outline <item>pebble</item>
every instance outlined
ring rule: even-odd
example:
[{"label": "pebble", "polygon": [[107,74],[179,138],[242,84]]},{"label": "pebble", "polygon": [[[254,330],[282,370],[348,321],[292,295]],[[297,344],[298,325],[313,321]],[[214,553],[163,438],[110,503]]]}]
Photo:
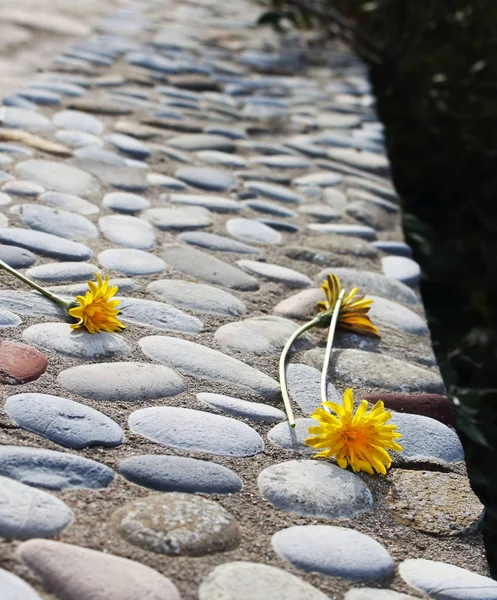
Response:
[{"label": "pebble", "polygon": [[2,186],[2,191],[9,194],[17,196],[26,197],[36,197],[44,192],[45,192],[45,188],[42,186],[35,183],[29,181],[17,180],[12,180],[14,181],[9,181]]},{"label": "pebble", "polygon": [[138,249],[109,249],[99,253],[98,258],[99,262],[108,270],[119,272],[129,276],[138,276],[158,273],[164,270],[166,265],[163,260],[154,255]]},{"label": "pebble", "polygon": [[367,240],[376,240],[377,235],[375,229],[368,226],[345,224],[315,223],[311,223],[307,227],[313,231],[315,231],[324,234],[328,234],[358,237]]},{"label": "pebble", "polygon": [[0,123],[4,128],[11,129],[19,129],[30,132],[50,129],[52,126],[51,122],[44,116],[35,112],[22,108],[5,106],[0,109]]},{"label": "pebble", "polygon": [[26,271],[26,277],[37,280],[47,284],[54,284],[60,282],[68,282],[86,281],[93,278],[95,272],[101,273],[99,268],[94,265],[83,262],[60,262],[56,263],[48,263],[31,268]]},{"label": "pebble", "polygon": [[124,158],[115,152],[106,150],[98,147],[91,146],[81,148],[75,151],[74,155],[80,159],[87,159],[86,162],[82,160],[82,164],[87,164],[92,165],[91,161],[95,161],[107,165],[112,165],[118,167],[126,167],[126,158]]},{"label": "pebble", "polygon": [[94,224],[84,216],[58,209],[34,204],[24,204],[14,206],[10,211],[18,215],[24,224],[32,229],[63,238],[71,240],[81,240],[94,239],[98,237],[98,232]]},{"label": "pebble", "polygon": [[134,158],[141,159],[145,159],[151,156],[151,152],[147,146],[142,142],[131,136],[119,133],[105,135],[105,138],[109,143],[117,148],[122,152],[129,155]]},{"label": "pebble", "polygon": [[249,419],[255,421],[273,423],[283,421],[286,417],[284,412],[277,408],[262,403],[247,401],[220,394],[205,392],[197,394],[197,399],[211,407],[235,416]]},{"label": "pebble", "polygon": [[195,495],[176,492],[171,492],[166,494],[156,493],[129,503],[114,513],[112,520],[115,528],[129,543],[159,554],[174,555],[203,556],[234,549],[239,543],[239,529],[235,518],[218,503]]},{"label": "pebble", "polygon": [[360,124],[361,120],[359,116],[351,114],[345,114],[337,112],[321,112],[317,118],[318,127],[336,129],[344,129],[355,128]]},{"label": "pebble", "polygon": [[224,563],[216,567],[202,582],[199,589],[199,600],[259,600],[263,599],[280,600],[330,600],[327,596],[306,582],[283,570],[269,565],[242,561]]},{"label": "pebble", "polygon": [[456,420],[455,405],[447,396],[438,394],[426,394],[418,393],[414,394],[375,393],[362,396],[371,403],[375,403],[378,400],[383,400],[385,407],[394,411],[422,415],[435,419],[454,428],[456,427]]},{"label": "pebble", "polygon": [[50,540],[31,540],[20,545],[18,554],[22,562],[41,579],[44,586],[48,588],[59,598],[70,600],[136,600],[137,598],[159,600],[181,600],[179,592],[171,581],[156,571],[140,563],[108,553]]},{"label": "pebble", "polygon": [[206,232],[195,231],[193,232],[186,232],[177,236],[177,239],[188,243],[189,244],[217,251],[230,252],[246,254],[258,254],[262,251],[260,249],[231,239],[223,236]]},{"label": "pebble", "polygon": [[225,166],[225,167],[240,168],[246,168],[247,164],[246,160],[236,155],[218,151],[206,150],[197,153],[197,157],[202,161],[207,163]]},{"label": "pebble", "polygon": [[66,260],[83,261],[91,258],[92,252],[88,247],[80,243],[62,238],[52,234],[31,230],[11,227],[9,228],[0,228],[0,242],[9,245],[18,246],[38,254],[61,260]]},{"label": "pebble", "polygon": [[[109,186],[122,190],[135,193],[141,193],[146,191],[148,185],[146,181],[143,169],[131,166],[125,161],[123,165],[119,166],[106,164],[99,159],[89,158],[76,158],[71,160],[75,165],[84,169],[92,173],[104,183]],[[87,150],[84,148],[76,151]]]},{"label": "pebble", "polygon": [[13,290],[0,290],[0,306],[17,314],[32,316],[36,316],[65,318],[65,313],[63,309],[37,292],[28,292]]},{"label": "pebble", "polygon": [[153,54],[144,52],[132,52],[126,56],[126,63],[137,66],[167,74],[177,74],[179,71],[177,64],[170,60],[157,54]]},{"label": "pebble", "polygon": [[21,319],[15,314],[7,310],[0,309],[0,329],[2,328],[15,327],[21,323]]},{"label": "pebble", "polygon": [[148,285],[148,290],[174,306],[200,312],[217,315],[234,317],[243,316],[246,312],[246,307],[243,302],[231,294],[223,290],[214,287],[182,280],[169,279],[154,281]]},{"label": "pebble", "polygon": [[327,204],[310,204],[302,206],[299,210],[299,213],[312,217],[318,220],[318,221],[327,222],[340,219],[342,214],[342,210],[338,210]]},{"label": "pebble", "polygon": [[[259,285],[256,279],[243,271],[208,254],[192,248],[175,244],[165,245],[163,255],[166,262],[172,267],[181,273],[195,277],[201,280],[212,284],[244,291],[253,291],[258,289]],[[0,241],[2,241],[1,234],[0,229]]]},{"label": "pebble", "polygon": [[292,527],[278,531],[272,538],[272,544],[274,549],[279,556],[294,566],[308,572],[315,572],[354,581],[380,581],[391,577],[394,572],[394,563],[388,551],[379,543],[369,536],[351,529],[326,525],[309,525]]},{"label": "pebble", "polygon": [[31,83],[29,87],[37,89],[51,91],[63,95],[71,97],[79,97],[86,94],[85,88],[80,85],[72,83],[60,81],[48,81],[36,80]]},{"label": "pebble", "polygon": [[175,177],[192,186],[210,191],[216,191],[221,192],[231,190],[236,184],[236,178],[230,172],[208,167],[182,167],[175,173]]},{"label": "pebble", "polygon": [[124,433],[117,423],[102,413],[86,405],[61,397],[46,394],[32,393],[25,393],[10,396],[5,403],[5,410],[12,420],[21,428],[48,439],[62,446],[77,449],[98,446],[113,447],[122,444],[124,440]]},{"label": "pebble", "polygon": [[0,170],[0,182],[6,182],[13,180],[13,176],[6,172],[7,171]]},{"label": "pebble", "polygon": [[32,159],[17,164],[16,169],[23,177],[41,185],[51,190],[66,193],[87,195],[99,192],[100,186],[97,180],[90,174],[78,168],[59,162],[44,160]]},{"label": "pebble", "polygon": [[358,588],[349,590],[345,595],[344,600],[416,600],[414,597],[406,594],[402,594],[394,591],[385,589],[369,588],[363,587],[365,588]]},{"label": "pebble", "polygon": [[257,156],[250,159],[250,163],[261,165],[272,168],[289,169],[308,169],[312,164],[306,159],[302,157],[289,155],[273,155],[271,156]]},{"label": "pebble", "polygon": [[312,318],[315,315],[317,302],[324,299],[323,293],[320,288],[309,288],[301,291],[281,301],[273,308],[273,312],[279,315],[284,316],[289,318],[302,319]]},{"label": "pebble", "polygon": [[5,340],[0,342],[0,384],[9,385],[16,385],[23,384],[36,380],[46,371],[48,364],[46,356],[33,347],[25,344],[12,341]]},{"label": "pebble", "polygon": [[[268,439],[273,445],[288,451],[295,453],[312,456],[315,453],[313,449],[305,444],[305,441],[309,436],[308,428],[317,424],[315,420],[308,418],[303,419],[297,418],[295,421],[295,428],[289,426],[288,422],[282,423],[272,428],[268,434]],[[314,411],[319,404],[319,394],[314,399]]]},{"label": "pebble", "polygon": [[56,208],[65,210],[83,215],[97,214],[100,210],[98,206],[84,199],[74,195],[55,192],[46,192],[39,197],[38,199]]},{"label": "pebble", "polygon": [[0,537],[9,539],[22,540],[33,538],[51,538],[59,535],[73,520],[73,514],[70,508],[61,500],[50,494],[6,477],[0,476]]},{"label": "pebble", "polygon": [[77,366],[61,371],[57,379],[60,385],[71,392],[90,399],[100,401],[127,401],[136,402],[173,396],[186,391],[186,384],[182,377],[167,366],[146,363],[132,362],[113,362]]},{"label": "pebble", "polygon": [[142,350],[148,358],[169,366],[196,378],[225,383],[252,391],[264,397],[278,397],[280,390],[279,385],[275,380],[258,370],[230,356],[213,349],[186,340],[164,336],[149,336],[141,339],[139,343]]},{"label": "pebble", "polygon": [[168,194],[160,198],[173,204],[180,204],[203,207],[213,211],[222,213],[231,212],[239,212],[243,209],[243,205],[235,200],[214,196],[186,194]]},{"label": "pebble", "polygon": [[16,246],[0,245],[0,260],[2,260],[15,269],[20,269],[29,267],[36,262],[36,256],[28,250]]},{"label": "pebble", "polygon": [[398,303],[376,296],[368,295],[368,299],[373,299],[373,303],[369,311],[369,315],[374,323],[386,325],[407,333],[415,335],[428,335],[429,331],[428,326],[425,320],[411,310]]},{"label": "pebble", "polygon": [[121,297],[119,308],[121,312],[120,318],[125,322],[129,322],[161,330],[172,331],[195,334],[201,332],[203,328],[203,323],[197,318],[187,314],[178,309],[161,302],[157,302],[138,298],[125,298]]},{"label": "pebble", "polygon": [[[262,471],[258,479],[258,484],[261,495],[279,509],[305,516],[330,519],[343,518],[349,518],[371,510],[373,503],[373,498],[369,490],[357,475],[326,462],[310,460],[293,460],[270,466]],[[284,423],[276,427],[284,426]]]},{"label": "pebble", "polygon": [[300,186],[308,186],[331,187],[339,185],[343,180],[343,176],[339,174],[328,171],[313,173],[298,177],[292,181],[293,185]]},{"label": "pebble", "polygon": [[103,141],[98,137],[92,134],[76,130],[63,129],[56,132],[55,137],[64,144],[72,148],[80,148],[88,146],[96,147],[100,147],[103,145]]},{"label": "pebble", "polygon": [[105,125],[100,120],[93,116],[84,112],[72,110],[65,110],[54,114],[53,121],[58,127],[85,132],[96,135],[102,134]]},{"label": "pebble", "polygon": [[122,336],[112,333],[102,332],[97,335],[91,334],[84,329],[72,330],[69,324],[63,323],[40,323],[28,327],[23,333],[23,340],[42,350],[50,350],[62,355],[89,361],[94,361],[106,358],[115,358],[127,355],[132,351],[132,347]]},{"label": "pebble", "polygon": [[375,241],[377,242],[372,242],[372,246],[388,254],[396,256],[402,256],[410,258],[412,255],[412,248],[407,244],[403,242],[387,241]]},{"label": "pebble", "polygon": [[107,215],[99,219],[99,227],[104,237],[113,243],[118,245],[141,250],[148,250],[153,248],[156,238],[154,229],[152,225],[143,219],[125,215]]},{"label": "pebble", "polygon": [[6,194],[2,192],[0,192],[0,206],[4,206],[10,203],[11,202],[11,198]]},{"label": "pebble", "polygon": [[26,583],[21,579],[12,573],[3,569],[0,569],[0,589],[2,590],[3,600],[42,600],[40,596]]},{"label": "pebble", "polygon": [[144,197],[134,194],[123,192],[113,192],[105,195],[103,201],[104,206],[114,211],[126,214],[135,214],[150,207],[150,202]]},{"label": "pebble", "polygon": [[187,206],[183,207],[161,208],[152,208],[145,211],[142,216],[160,230],[186,230],[206,227],[212,224],[212,219],[210,211],[205,208],[197,206]]},{"label": "pebble", "polygon": [[114,473],[112,469],[98,462],[77,455],[39,448],[4,445],[0,447],[0,476],[9,478],[30,486],[56,491],[71,488],[77,488],[100,489],[108,486],[114,480]]},{"label": "pebble", "polygon": [[407,285],[415,285],[420,281],[421,275],[421,270],[419,264],[410,258],[402,256],[386,256],[382,258],[382,269],[384,274],[388,277],[398,280]]},{"label": "pebble", "polygon": [[297,216],[295,212],[280,206],[276,205],[272,203],[261,200],[248,200],[244,202],[244,205],[258,212],[265,214],[270,214],[275,216],[284,217],[288,217],[292,218]]},{"label": "pebble", "polygon": [[60,104],[61,98],[59,94],[45,90],[29,88],[18,90],[17,94],[23,98],[37,105],[41,105],[45,106],[54,105]]},{"label": "pebble", "polygon": [[[57,294],[71,296],[84,295],[88,289],[88,283],[75,283],[73,284],[69,284],[54,286],[50,286],[49,289]],[[137,286],[136,282],[129,278],[112,278],[108,280],[110,286],[117,286],[120,292],[131,291],[135,290]]]},{"label": "pebble", "polygon": [[234,152],[236,149],[235,143],[227,137],[213,134],[186,134],[167,139],[167,145],[174,148],[190,152],[209,150],[213,150],[225,152]]},{"label": "pebble", "polygon": [[166,188],[174,190],[185,190],[188,186],[183,182],[173,177],[168,176],[158,173],[147,173],[146,177],[149,184],[153,186],[157,186]]},{"label": "pebble", "polygon": [[244,259],[236,262],[238,265],[248,272],[258,275],[264,278],[284,285],[291,288],[297,288],[306,287],[312,284],[312,280],[305,275],[293,269],[274,264]]},{"label": "pebble", "polygon": [[231,470],[221,465],[205,460],[200,460],[188,457],[157,455],[139,455],[125,459],[120,463],[119,472],[127,479],[139,485],[162,492],[180,492],[192,494],[198,493],[203,494],[231,494],[240,492],[243,487],[242,480]]},{"label": "pebble", "polygon": [[389,170],[389,163],[387,157],[381,154],[364,150],[359,150],[352,148],[331,148],[328,152],[329,158],[356,168],[374,172],[380,174],[386,174]]},{"label": "pebble", "polygon": [[399,568],[400,575],[407,584],[422,593],[428,595],[436,600],[494,600],[497,596],[497,582],[492,579],[453,565],[442,562],[423,559],[407,559],[400,563]]},{"label": "pebble", "polygon": [[299,194],[286,187],[261,181],[248,181],[244,183],[245,190],[246,189],[253,192],[260,196],[266,197],[283,202],[297,204],[304,202],[304,198]]},{"label": "pebble", "polygon": [[229,233],[235,237],[242,240],[254,243],[269,244],[277,244],[282,241],[282,237],[277,231],[258,221],[250,219],[238,218],[228,219],[226,224],[226,228]]}]

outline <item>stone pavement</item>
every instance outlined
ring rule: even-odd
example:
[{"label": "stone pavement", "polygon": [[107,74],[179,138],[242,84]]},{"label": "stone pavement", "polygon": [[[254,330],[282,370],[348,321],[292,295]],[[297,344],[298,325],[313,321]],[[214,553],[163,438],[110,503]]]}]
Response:
[{"label": "stone pavement", "polygon": [[[139,1],[123,5],[99,21],[94,32],[57,55],[50,66],[9,91],[0,114],[0,258],[67,298],[84,292],[95,271],[108,274],[120,288],[123,334],[72,333],[60,309],[0,271],[0,481],[0,597],[4,600],[196,600],[397,600],[424,597],[452,600],[497,600],[497,583],[489,579],[480,529],[482,508],[469,486],[453,416],[434,357],[418,289],[420,271],[401,235],[399,208],[364,66],[344,48],[318,49],[294,34],[284,38],[253,26],[261,7],[244,0]],[[318,285],[329,271],[375,298],[371,314],[382,335],[381,341],[339,333],[330,371],[329,397],[335,400],[350,385],[358,398],[383,398],[404,438],[387,477],[359,475],[314,459],[304,440],[319,398],[319,371],[326,346],[323,332],[311,332],[296,344],[288,370],[290,393],[298,412],[294,431],[285,422],[277,376],[278,357],[285,341],[323,296]],[[81,34],[90,20],[80,19]]]}]

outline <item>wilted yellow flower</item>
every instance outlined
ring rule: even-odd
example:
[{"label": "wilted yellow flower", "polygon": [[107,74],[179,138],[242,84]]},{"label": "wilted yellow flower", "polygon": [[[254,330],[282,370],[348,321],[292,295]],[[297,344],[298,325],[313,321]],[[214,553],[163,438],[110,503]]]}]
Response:
[{"label": "wilted yellow flower", "polygon": [[68,309],[68,313],[79,321],[71,326],[71,329],[86,328],[89,333],[98,333],[103,331],[112,333],[120,331],[126,327],[119,321],[116,318],[120,311],[116,308],[119,304],[119,300],[111,299],[118,290],[117,286],[109,286],[108,275],[103,282],[99,274],[95,273],[98,282],[89,281],[88,283],[90,290],[86,292],[85,296],[76,296],[76,302],[78,306]]},{"label": "wilted yellow flower", "polygon": [[392,424],[386,424],[391,418],[391,413],[385,409],[380,399],[368,413],[368,402],[363,400],[353,415],[354,403],[353,391],[349,388],[343,394],[343,406],[332,402],[323,402],[322,405],[332,410],[336,414],[331,414],[323,408],[319,408],[312,414],[312,418],[318,421],[319,425],[310,427],[308,432],[316,437],[306,438],[306,444],[317,449],[325,449],[314,457],[330,458],[335,456],[337,464],[342,468],[346,468],[349,464],[355,472],[364,471],[372,475],[376,472],[385,475],[392,461],[386,449],[402,451],[402,447],[394,441],[402,437],[400,433],[396,432],[397,426]]},{"label": "wilted yellow flower", "polygon": [[[355,287],[346,293],[342,301],[337,324],[337,327],[357,333],[380,337],[378,329],[371,321],[367,314],[373,302],[371,299],[364,299],[364,295],[356,297],[359,289]],[[317,305],[318,310],[322,312],[330,312],[330,318],[342,288],[339,278],[333,274],[329,274],[321,286],[326,296],[326,301],[319,302]]]}]

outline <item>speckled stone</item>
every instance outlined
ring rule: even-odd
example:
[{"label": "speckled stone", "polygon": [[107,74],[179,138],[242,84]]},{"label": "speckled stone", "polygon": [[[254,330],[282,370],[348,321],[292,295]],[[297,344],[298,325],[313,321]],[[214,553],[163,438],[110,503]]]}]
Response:
[{"label": "speckled stone", "polygon": [[205,392],[197,394],[197,399],[209,406],[232,415],[256,421],[273,423],[283,421],[286,417],[284,412],[279,409],[266,404],[255,402],[247,401],[220,394]]},{"label": "speckled stone", "polygon": [[212,222],[211,212],[207,209],[202,207],[188,207],[156,208],[152,208],[144,211],[143,218],[162,230],[183,230],[196,229],[209,226]]},{"label": "speckled stone", "polygon": [[106,269],[119,272],[129,276],[138,276],[159,273],[165,269],[165,265],[164,261],[154,255],[138,249],[126,249],[113,249],[105,250],[98,255],[98,260]]},{"label": "speckled stone", "polygon": [[84,216],[46,206],[31,204],[16,205],[10,210],[18,215],[24,224],[32,229],[63,238],[77,241],[81,240],[94,239],[98,237],[98,232],[94,224],[92,223]]},{"label": "speckled stone", "polygon": [[239,212],[243,209],[243,205],[241,203],[231,199],[209,195],[191,194],[169,194],[161,196],[161,200],[175,204],[193,206],[200,206],[215,212],[225,213],[230,212]]},{"label": "speckled stone", "polygon": [[407,285],[414,285],[418,283],[421,277],[421,270],[419,264],[410,258],[402,256],[386,256],[382,258],[382,268],[383,272],[386,276],[398,280]]},{"label": "speckled stone", "polygon": [[86,195],[99,192],[100,186],[97,180],[90,174],[75,167],[63,163],[46,160],[37,160],[33,159],[16,164],[16,169],[23,177],[41,185],[51,190],[65,193]]},{"label": "speckled stone", "polygon": [[2,592],[4,600],[42,600],[40,596],[26,583],[21,579],[12,573],[3,569],[0,569],[0,588]]},{"label": "speckled stone", "polygon": [[92,278],[96,272],[100,274],[100,269],[94,265],[82,262],[58,262],[56,263],[49,263],[30,268],[26,272],[27,277],[40,281],[46,284],[53,284],[61,282],[68,282],[87,281]]},{"label": "speckled stone", "polygon": [[46,192],[39,197],[38,199],[47,204],[54,207],[83,215],[97,214],[100,210],[98,206],[84,199],[74,195],[55,192]]},{"label": "speckled stone", "polygon": [[104,206],[114,211],[126,214],[135,214],[150,207],[150,202],[145,198],[136,194],[134,194],[123,192],[113,192],[105,195],[103,201]]},{"label": "speckled stone", "polygon": [[217,251],[247,254],[258,254],[262,251],[260,249],[231,239],[227,237],[207,232],[193,231],[195,232],[186,232],[178,235],[177,239],[188,243],[189,244]]},{"label": "speckled stone", "polygon": [[252,273],[274,282],[279,283],[291,288],[297,288],[306,287],[312,284],[312,280],[302,273],[290,268],[274,264],[244,259],[237,262],[238,265],[250,273]]},{"label": "speckled stone", "polygon": [[187,314],[176,308],[162,302],[158,302],[137,298],[129,298],[119,297],[119,309],[121,312],[120,317],[122,321],[133,323],[160,330],[181,332],[194,334],[202,331],[203,325],[202,321],[196,317]]},{"label": "speckled stone", "polygon": [[0,342],[0,384],[9,385],[18,385],[37,380],[47,370],[48,362],[45,355],[32,346],[13,341],[5,340]]},{"label": "speckled stone", "polygon": [[43,232],[18,228],[10,227],[8,228],[0,228],[0,242],[9,245],[17,246],[31,251],[38,254],[61,260],[84,261],[92,257],[92,251],[85,245],[74,241],[65,239],[58,236]]},{"label": "speckled stone", "polygon": [[154,229],[152,225],[142,219],[126,215],[107,215],[99,219],[99,227],[104,237],[115,244],[131,248],[142,250],[148,250],[154,247],[156,237]]},{"label": "speckled stone", "polygon": [[262,181],[247,181],[244,185],[245,189],[255,193],[260,196],[266,197],[283,202],[297,204],[304,202],[303,196],[286,187]]},{"label": "speckled stone", "polygon": [[0,245],[0,259],[2,260],[15,269],[26,268],[35,263],[36,257],[33,253],[28,250],[19,247],[13,246]]},{"label": "speckled stone", "polygon": [[194,187],[211,191],[223,192],[232,189],[236,184],[236,178],[230,172],[210,167],[182,167],[175,173],[175,177]]},{"label": "speckled stone", "polygon": [[103,132],[104,127],[103,123],[95,117],[84,112],[72,110],[65,110],[55,114],[53,120],[56,125],[63,128],[81,131],[97,135]]}]

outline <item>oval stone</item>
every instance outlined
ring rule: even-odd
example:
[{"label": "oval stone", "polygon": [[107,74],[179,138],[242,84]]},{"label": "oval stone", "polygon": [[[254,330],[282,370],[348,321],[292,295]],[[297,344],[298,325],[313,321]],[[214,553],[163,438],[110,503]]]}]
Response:
[{"label": "oval stone", "polygon": [[235,200],[211,195],[187,194],[165,194],[160,198],[173,204],[176,204],[192,206],[198,206],[203,207],[214,212],[224,213],[231,212],[239,212],[243,209],[243,205]]},{"label": "oval stone", "polygon": [[297,288],[306,287],[312,284],[312,280],[302,273],[290,268],[274,264],[263,262],[248,260],[244,259],[237,262],[237,264],[250,273],[256,274],[264,278],[288,286],[286,287]]},{"label": "oval stone", "polygon": [[36,256],[28,250],[14,246],[0,245],[0,259],[7,263],[10,266],[16,269],[20,269],[30,267],[36,260]]},{"label": "oval stone", "polygon": [[184,167],[175,172],[175,177],[192,186],[210,191],[217,191],[221,192],[231,190],[236,184],[236,178],[230,172],[208,167]]},{"label": "oval stone", "polygon": [[26,276],[33,279],[49,284],[55,284],[61,282],[73,282],[86,281],[93,278],[95,273],[100,273],[100,269],[96,266],[88,263],[80,262],[60,262],[56,263],[49,263],[31,268],[26,271]]},{"label": "oval stone", "polygon": [[53,120],[58,127],[86,132],[93,134],[98,135],[103,131],[104,127],[103,123],[95,117],[87,113],[73,110],[65,110],[55,114]]},{"label": "oval stone", "polygon": [[235,237],[242,240],[254,243],[259,243],[276,244],[281,242],[281,236],[278,232],[259,221],[249,219],[237,218],[235,219],[229,219],[226,224],[226,228],[228,232]]},{"label": "oval stone", "polygon": [[120,318],[125,322],[129,322],[138,324],[161,330],[174,331],[186,333],[201,333],[204,324],[198,319],[164,303],[136,298],[121,298],[119,308],[121,312]]},{"label": "oval stone", "polygon": [[217,251],[241,253],[244,254],[258,254],[262,251],[258,248],[233,240],[230,238],[203,231],[184,232],[176,236],[178,240],[184,241],[190,244]]},{"label": "oval stone", "polygon": [[125,247],[143,250],[149,250],[155,245],[155,232],[153,227],[147,222],[142,219],[125,215],[108,215],[99,219],[99,227],[105,238],[114,243]]},{"label": "oval stone", "polygon": [[254,192],[258,195],[266,197],[283,202],[298,204],[304,202],[303,196],[286,187],[261,181],[247,181],[244,185],[245,189]]},{"label": "oval stone", "polygon": [[32,346],[12,341],[5,340],[0,342],[0,384],[11,385],[18,385],[37,380],[47,370],[48,362],[44,354],[43,354]]},{"label": "oval stone", "polygon": [[201,207],[174,207],[170,208],[154,208],[144,211],[143,218],[162,230],[184,230],[195,229],[209,226],[212,222],[211,214],[208,209]]},{"label": "oval stone", "polygon": [[86,245],[48,233],[26,229],[16,228],[11,227],[9,228],[0,228],[0,242],[9,245],[19,246],[38,254],[61,260],[84,261],[92,257],[93,252]]},{"label": "oval stone", "polygon": [[51,121],[42,115],[30,110],[16,107],[9,107],[3,106],[0,115],[0,124],[4,127],[10,129],[21,129],[27,131],[43,131],[52,127]]},{"label": "oval stone", "polygon": [[3,569],[0,569],[0,588],[4,596],[4,600],[42,600],[40,596],[26,583],[21,579],[12,573]]},{"label": "oval stone", "polygon": [[197,399],[207,405],[234,416],[245,418],[256,421],[273,423],[283,421],[286,417],[284,412],[279,409],[269,405],[261,403],[247,401],[220,394],[204,392],[197,394]]},{"label": "oval stone", "polygon": [[104,196],[103,205],[112,210],[127,214],[133,214],[149,208],[150,202],[145,198],[136,194],[121,192],[112,192]]},{"label": "oval stone", "polygon": [[73,166],[48,160],[41,160],[33,159],[16,164],[16,170],[25,178],[52,190],[66,193],[87,195],[93,193],[98,193],[100,189],[100,184],[92,175]]},{"label": "oval stone", "polygon": [[402,256],[386,256],[382,258],[382,269],[384,274],[388,277],[396,279],[405,284],[411,286],[416,284],[420,281],[421,275],[421,270],[419,264],[410,258]]},{"label": "oval stone", "polygon": [[156,256],[138,249],[109,249],[99,253],[98,260],[106,269],[122,273],[131,276],[136,276],[153,274],[158,273],[164,270],[166,266],[165,262]]},{"label": "oval stone", "polygon": [[21,319],[15,314],[9,311],[4,309],[0,309],[0,328],[15,327],[21,323]]},{"label": "oval stone", "polygon": [[57,192],[46,192],[39,197],[38,199],[53,207],[84,215],[89,215],[98,213],[100,210],[96,205],[84,199],[74,195]]},{"label": "oval stone", "polygon": [[32,229],[54,235],[71,240],[79,240],[94,239],[98,237],[98,232],[94,224],[89,221],[86,217],[74,213],[45,206],[30,204],[16,205],[11,210],[20,216],[20,218],[24,224]]}]

